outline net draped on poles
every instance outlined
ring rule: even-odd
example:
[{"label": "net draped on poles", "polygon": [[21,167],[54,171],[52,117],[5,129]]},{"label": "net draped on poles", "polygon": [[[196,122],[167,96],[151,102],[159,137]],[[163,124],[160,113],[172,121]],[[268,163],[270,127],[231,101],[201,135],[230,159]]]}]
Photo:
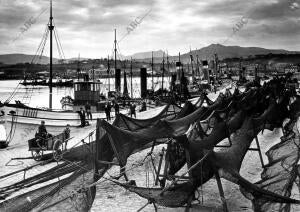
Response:
[{"label": "net draped on poles", "polygon": [[[149,126],[143,125],[143,128],[132,131],[101,121],[100,126],[110,137],[111,144],[115,146],[113,151],[119,155],[120,159],[126,162],[127,159],[132,153],[151,142],[164,138],[170,138],[179,143],[189,152],[191,165],[194,164],[202,158],[209,152],[209,156],[203,159],[201,166],[196,166],[191,172],[192,181],[176,185],[166,190],[162,188],[146,188],[119,183],[118,184],[153,202],[169,207],[178,207],[187,203],[187,199],[193,194],[196,189],[214,176],[217,171],[222,177],[239,185],[247,197],[251,196],[255,199],[262,199],[267,202],[294,203],[300,204],[299,200],[291,199],[287,193],[278,193],[264,188],[252,183],[240,176],[239,172],[245,155],[249,149],[253,140],[257,138],[258,133],[267,129],[272,130],[275,128],[282,127],[283,120],[288,117],[290,112],[287,108],[292,92],[287,91],[284,86],[284,79],[274,79],[261,87],[248,89],[244,93],[236,92],[232,95],[220,95],[217,99],[206,106],[199,107],[195,111],[184,116],[173,120],[158,119]],[[212,148],[227,137],[231,142],[230,146],[216,151]],[[182,162],[172,166],[172,174],[180,169],[183,164]],[[175,193],[182,201],[176,199],[172,202]],[[293,104],[289,106],[293,109]],[[186,191],[182,188],[188,188]],[[145,191],[148,189],[149,194]],[[163,195],[160,194],[164,191]]]}]

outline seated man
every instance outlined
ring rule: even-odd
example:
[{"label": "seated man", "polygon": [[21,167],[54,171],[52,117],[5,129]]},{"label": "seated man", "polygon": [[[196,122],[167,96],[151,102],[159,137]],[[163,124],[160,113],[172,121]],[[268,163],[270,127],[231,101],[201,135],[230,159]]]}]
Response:
[{"label": "seated man", "polygon": [[53,135],[49,134],[48,133],[45,126],[45,121],[41,121],[41,123],[39,127],[38,126],[38,131],[35,136],[36,139],[37,137],[36,142],[40,145],[45,146],[46,144],[46,139],[52,136]]},{"label": "seated man", "polygon": [[47,132],[45,125],[45,121],[41,121],[41,124],[38,128],[37,136],[44,138],[47,138],[48,133]]}]

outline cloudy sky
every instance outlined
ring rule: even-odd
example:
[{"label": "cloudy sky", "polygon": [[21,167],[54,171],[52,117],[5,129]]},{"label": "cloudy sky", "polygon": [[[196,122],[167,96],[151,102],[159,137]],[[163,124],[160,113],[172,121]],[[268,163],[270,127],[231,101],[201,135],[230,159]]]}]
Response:
[{"label": "cloudy sky", "polygon": [[[63,0],[53,0],[53,15],[58,34],[61,41],[66,58],[77,57],[80,52],[81,57],[100,58],[112,54],[114,35],[113,29],[117,28],[117,37],[120,53],[124,55],[129,55],[134,53],[161,49],[174,56],[179,52],[187,52],[190,48],[194,49],[199,48],[215,43],[226,45],[255,46],[276,49],[300,50],[300,0],[184,0]],[[49,15],[49,0],[0,0],[0,54],[16,53],[35,54],[43,36]],[[44,55],[49,55],[49,40],[45,47]],[[53,55],[58,57],[57,50]],[[132,25],[135,21],[139,24]]]}]

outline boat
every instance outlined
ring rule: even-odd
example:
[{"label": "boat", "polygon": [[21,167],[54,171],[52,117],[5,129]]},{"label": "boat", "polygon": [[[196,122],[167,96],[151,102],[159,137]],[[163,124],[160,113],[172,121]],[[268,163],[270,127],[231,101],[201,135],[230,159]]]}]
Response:
[{"label": "boat", "polygon": [[[53,67],[52,66],[52,50],[53,42],[50,38],[50,76],[48,84],[49,86],[49,108],[37,108],[28,106],[19,101],[12,103],[8,102],[0,103],[0,111],[2,115],[0,117],[0,122],[5,129],[7,137],[6,138],[5,145],[26,145],[26,141],[33,137],[39,126],[41,121],[45,121],[48,133],[55,134],[62,131],[69,123],[71,130],[81,125],[81,121],[80,114],[77,112],[78,106],[72,110],[56,110],[52,109],[52,88],[55,84],[52,80],[53,76],[52,71]],[[73,83],[78,89],[78,95],[85,96],[89,98],[95,98],[94,102],[99,99],[96,94],[99,90],[100,82],[80,81]],[[48,33],[52,34],[54,30],[52,11],[52,2],[50,5],[50,14],[48,28]],[[98,112],[93,114],[93,119],[89,120],[89,124],[93,124],[97,118],[105,118],[105,112]],[[12,93],[12,97],[13,95],[15,92]]]},{"label": "boat", "polygon": [[62,104],[62,109],[70,111],[76,112],[80,110],[80,108],[85,108],[86,105],[89,105],[91,113],[100,112],[104,113],[105,106],[108,102],[108,98],[101,92],[103,84],[100,80],[95,80],[95,79],[94,75],[91,80],[90,77],[88,73],[85,73],[80,70],[80,65],[78,61],[77,73],[78,75],[77,81],[76,79],[72,84],[74,92],[74,98],[73,98],[69,95],[64,97],[60,100],[61,106]]},{"label": "boat", "polygon": [[47,83],[45,79],[35,79],[28,81],[30,80],[24,79],[23,82],[20,83],[21,85],[26,86],[46,86]]},{"label": "boat", "polygon": [[[48,80],[48,83],[45,79],[43,80],[36,80],[36,79],[28,81],[29,80],[24,79],[24,81],[20,83],[21,85],[26,86],[49,86],[50,82]],[[73,85],[73,80],[65,80],[59,79],[56,81],[52,82],[52,87],[72,87]]]}]

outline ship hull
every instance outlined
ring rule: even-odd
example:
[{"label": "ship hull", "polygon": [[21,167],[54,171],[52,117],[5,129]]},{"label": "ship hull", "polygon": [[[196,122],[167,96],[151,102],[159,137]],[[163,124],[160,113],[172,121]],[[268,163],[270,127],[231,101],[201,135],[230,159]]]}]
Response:
[{"label": "ship hull", "polygon": [[[4,125],[8,142],[10,146],[15,145],[27,144],[27,140],[28,140],[34,137],[42,120],[45,121],[46,128],[48,133],[55,134],[61,133],[65,129],[67,124],[69,124],[72,131],[81,126],[81,120],[79,115],[77,112],[69,111],[57,111],[45,110],[33,108],[21,108],[10,106],[4,106],[0,108],[4,115],[0,116],[0,124]],[[97,118],[103,119],[106,117],[104,112],[93,113],[93,120],[86,120],[91,124],[95,122]]]}]

